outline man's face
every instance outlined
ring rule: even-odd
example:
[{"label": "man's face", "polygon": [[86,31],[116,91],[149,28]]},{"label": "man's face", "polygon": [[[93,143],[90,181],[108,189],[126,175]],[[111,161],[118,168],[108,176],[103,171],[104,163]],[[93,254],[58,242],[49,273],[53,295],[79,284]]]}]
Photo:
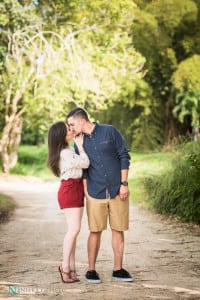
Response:
[{"label": "man's face", "polygon": [[83,124],[83,120],[79,118],[75,118],[72,116],[73,117],[69,117],[68,120],[68,125],[71,131],[76,135],[80,134],[81,132],[82,134]]}]

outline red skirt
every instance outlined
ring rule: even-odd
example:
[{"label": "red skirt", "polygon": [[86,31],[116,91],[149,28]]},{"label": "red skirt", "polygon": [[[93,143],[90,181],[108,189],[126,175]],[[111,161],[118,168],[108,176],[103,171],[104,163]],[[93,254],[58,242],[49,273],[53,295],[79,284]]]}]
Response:
[{"label": "red skirt", "polygon": [[61,209],[68,208],[83,207],[84,205],[84,195],[83,180],[81,179],[70,179],[66,180],[62,180],[58,192],[58,199],[59,205]]}]

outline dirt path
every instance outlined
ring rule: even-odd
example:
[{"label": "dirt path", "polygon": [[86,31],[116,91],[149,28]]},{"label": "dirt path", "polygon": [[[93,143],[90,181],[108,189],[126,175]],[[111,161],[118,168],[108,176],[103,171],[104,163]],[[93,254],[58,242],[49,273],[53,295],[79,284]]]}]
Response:
[{"label": "dirt path", "polygon": [[112,254],[110,229],[103,233],[101,249],[98,259],[97,269],[104,283],[96,285],[85,283],[84,274],[87,268],[87,256],[86,247],[88,231],[86,218],[84,214],[81,232],[78,239],[77,254],[78,271],[82,282],[73,284],[62,284],[57,269],[61,259],[62,251],[62,242],[65,231],[65,221],[62,213],[59,209],[56,201],[57,183],[44,183],[26,178],[14,181],[10,178],[6,180],[0,178],[0,191],[5,193],[15,198],[18,204],[15,215],[9,223],[0,226],[0,299],[9,298],[13,300],[30,299],[76,299],[106,300],[149,299],[200,299],[200,226],[187,226],[151,213],[133,206],[131,208],[131,215],[130,230],[125,235],[126,241],[124,265],[134,276],[136,280],[132,283],[119,283],[111,281],[112,263]]}]

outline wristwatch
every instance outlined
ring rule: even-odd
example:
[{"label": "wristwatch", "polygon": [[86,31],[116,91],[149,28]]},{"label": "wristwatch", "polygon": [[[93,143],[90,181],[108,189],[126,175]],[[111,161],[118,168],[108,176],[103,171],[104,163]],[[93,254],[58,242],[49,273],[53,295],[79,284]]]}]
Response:
[{"label": "wristwatch", "polygon": [[128,186],[128,181],[123,181],[122,180],[121,185],[126,186]]}]

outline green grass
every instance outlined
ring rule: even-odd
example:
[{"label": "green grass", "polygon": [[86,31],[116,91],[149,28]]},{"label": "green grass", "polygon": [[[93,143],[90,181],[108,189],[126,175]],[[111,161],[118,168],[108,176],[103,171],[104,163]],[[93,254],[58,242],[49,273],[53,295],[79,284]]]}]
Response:
[{"label": "green grass", "polygon": [[22,145],[19,147],[18,156],[18,162],[15,167],[11,170],[11,174],[16,174],[26,176],[33,176],[38,177],[45,181],[50,181],[56,178],[53,176],[51,172],[48,168],[46,164],[47,154],[47,145],[39,146]]},{"label": "green grass", "polygon": [[172,159],[177,155],[173,152],[159,152],[157,153],[149,153],[143,154],[135,153],[131,153],[131,167],[129,173],[129,177],[131,178],[140,177],[138,178],[143,177],[149,175],[160,173],[166,170],[171,164]]},{"label": "green grass", "polygon": [[161,174],[165,172],[166,170],[171,168],[171,163],[174,158],[176,154],[175,152],[160,152],[156,153],[131,153],[131,164],[129,172],[129,183],[130,197],[132,202],[136,202],[144,206],[148,206],[147,195],[144,188],[143,184],[143,180],[147,177],[154,175]]}]

